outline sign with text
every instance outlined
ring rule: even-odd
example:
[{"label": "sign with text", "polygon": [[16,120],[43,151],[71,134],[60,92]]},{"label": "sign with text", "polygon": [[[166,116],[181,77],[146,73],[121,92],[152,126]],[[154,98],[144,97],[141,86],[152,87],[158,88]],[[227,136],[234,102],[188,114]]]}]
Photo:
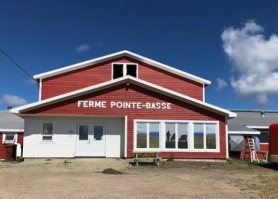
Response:
[{"label": "sign with text", "polygon": [[108,108],[127,109],[166,109],[170,110],[172,104],[167,102],[133,102],[115,101],[108,102],[106,101],[98,101],[88,100],[80,101],[82,100],[78,101],[77,102],[77,107],[88,108]]}]

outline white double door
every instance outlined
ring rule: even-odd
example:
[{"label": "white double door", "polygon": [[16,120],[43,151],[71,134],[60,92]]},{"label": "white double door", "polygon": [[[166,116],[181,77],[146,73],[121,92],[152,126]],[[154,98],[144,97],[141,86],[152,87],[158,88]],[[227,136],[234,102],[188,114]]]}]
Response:
[{"label": "white double door", "polygon": [[76,152],[76,156],[89,157],[101,157],[105,156],[105,125],[101,124],[78,124],[77,129],[77,137]]}]

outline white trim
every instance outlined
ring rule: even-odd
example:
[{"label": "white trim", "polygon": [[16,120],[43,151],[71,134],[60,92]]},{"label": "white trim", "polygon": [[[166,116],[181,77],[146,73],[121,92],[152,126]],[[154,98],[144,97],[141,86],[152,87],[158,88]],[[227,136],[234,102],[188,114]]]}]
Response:
[{"label": "white trim", "polygon": [[[56,126],[54,121],[50,120],[42,120],[44,121],[40,121],[41,138],[41,143],[54,143],[54,138],[56,127],[54,126]],[[52,135],[49,135],[43,134],[43,125],[45,124],[52,124]],[[53,138],[50,140],[43,140],[43,136],[49,137]]]},{"label": "white trim", "polygon": [[206,100],[205,89],[205,85],[203,83],[203,102],[207,101]]},{"label": "white trim", "polygon": [[174,98],[188,103],[194,105],[198,106],[210,111],[215,112],[216,112],[223,115],[224,114],[230,117],[236,117],[237,114],[227,110],[218,107],[207,103],[196,99],[179,93],[151,83],[135,78],[130,76],[126,76],[126,77],[119,78],[102,83],[74,91],[57,96],[50,98],[37,102],[22,106],[17,108],[11,109],[11,112],[19,114],[21,113],[19,112],[31,110],[37,108],[51,104],[55,102],[59,102],[68,99],[86,94],[92,92],[97,91],[117,85],[121,84],[125,82],[131,82],[139,86],[147,88],[151,90]]},{"label": "white trim", "polygon": [[[18,134],[13,132],[5,132],[4,134],[3,132],[2,140],[2,144],[16,144],[18,139]],[[6,136],[7,134],[11,134],[14,135],[14,139],[11,141],[5,142]]]},{"label": "white trim", "polygon": [[192,80],[200,83],[208,85],[212,83],[210,81],[196,76],[177,69],[172,67],[153,60],[142,56],[131,52],[126,50],[122,51],[104,56],[86,61],[61,68],[47,72],[39,74],[32,76],[35,78],[33,79],[45,78],[68,72],[82,68],[95,64],[109,60],[117,58],[122,56],[126,56],[148,64],[161,69],[172,73]]},{"label": "white trim", "polygon": [[[114,70],[114,64],[123,65],[123,77],[128,76],[127,73],[127,65],[136,65],[136,77],[133,78],[138,78],[138,66],[140,66],[136,63],[133,63],[129,62],[127,63],[119,62],[112,62],[111,65],[111,80],[115,79],[113,78]],[[114,78],[117,79],[119,78]]]},{"label": "white trim", "polygon": [[40,78],[39,81],[40,81],[39,84],[39,101],[41,101],[42,91],[42,78]]},{"label": "white trim", "polygon": [[230,158],[229,157],[229,142],[228,133],[229,135],[228,130],[228,126],[227,117],[225,120],[225,124],[226,138],[226,144],[225,142],[226,146],[226,159]]},{"label": "white trim", "polygon": [[252,129],[269,129],[269,126],[245,126]]},{"label": "white trim", "polygon": [[228,134],[231,135],[258,135],[261,133],[259,131],[255,132],[257,131],[228,131]]},{"label": "white trim", "polygon": [[128,116],[125,116],[125,126],[124,124],[125,128],[124,137],[125,135],[124,140],[125,140],[124,143],[125,141],[124,146],[124,151],[125,149],[124,153],[124,157],[127,157],[127,142],[128,138],[127,140],[128,130]]},{"label": "white trim", "polygon": [[10,132],[14,133],[15,132],[20,132],[18,133],[23,132],[24,132],[24,129],[0,129],[0,132]]}]

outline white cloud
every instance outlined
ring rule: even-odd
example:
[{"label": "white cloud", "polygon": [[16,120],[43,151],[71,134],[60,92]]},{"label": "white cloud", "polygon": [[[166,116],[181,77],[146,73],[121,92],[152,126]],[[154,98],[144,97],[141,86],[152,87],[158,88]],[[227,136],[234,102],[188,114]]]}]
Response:
[{"label": "white cloud", "polygon": [[21,98],[17,96],[12,95],[4,94],[1,100],[4,103],[10,106],[19,106],[24,105],[28,103],[27,100],[26,100],[23,98]]},{"label": "white cloud", "polygon": [[75,48],[75,50],[79,53],[90,50],[90,45],[86,44],[81,44],[81,45]]},{"label": "white cloud", "polygon": [[274,34],[267,39],[263,34],[264,28],[253,21],[247,21],[243,28],[237,29],[232,27],[225,29],[221,36],[223,43],[224,52],[225,52],[233,64],[236,75],[231,78],[231,84],[240,98],[254,97],[256,99],[256,103],[261,104],[267,104],[269,101],[269,95],[278,94],[278,88],[277,84],[278,80],[278,36]]},{"label": "white cloud", "polygon": [[258,105],[263,105],[269,103],[269,101],[266,95],[264,94],[258,94],[256,97],[256,101]]},{"label": "white cloud", "polygon": [[225,80],[221,78],[218,78],[216,79],[217,83],[217,88],[216,86],[217,90],[221,90],[226,87],[228,86],[228,84]]}]

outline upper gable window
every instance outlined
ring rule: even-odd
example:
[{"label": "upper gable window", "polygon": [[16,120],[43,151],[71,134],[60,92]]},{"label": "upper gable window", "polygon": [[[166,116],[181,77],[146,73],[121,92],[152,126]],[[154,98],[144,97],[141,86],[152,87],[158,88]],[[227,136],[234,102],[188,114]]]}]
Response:
[{"label": "upper gable window", "polygon": [[130,76],[136,77],[137,79],[138,75],[138,66],[137,64],[127,63],[113,63],[112,66],[112,78],[115,79],[129,75]]}]

